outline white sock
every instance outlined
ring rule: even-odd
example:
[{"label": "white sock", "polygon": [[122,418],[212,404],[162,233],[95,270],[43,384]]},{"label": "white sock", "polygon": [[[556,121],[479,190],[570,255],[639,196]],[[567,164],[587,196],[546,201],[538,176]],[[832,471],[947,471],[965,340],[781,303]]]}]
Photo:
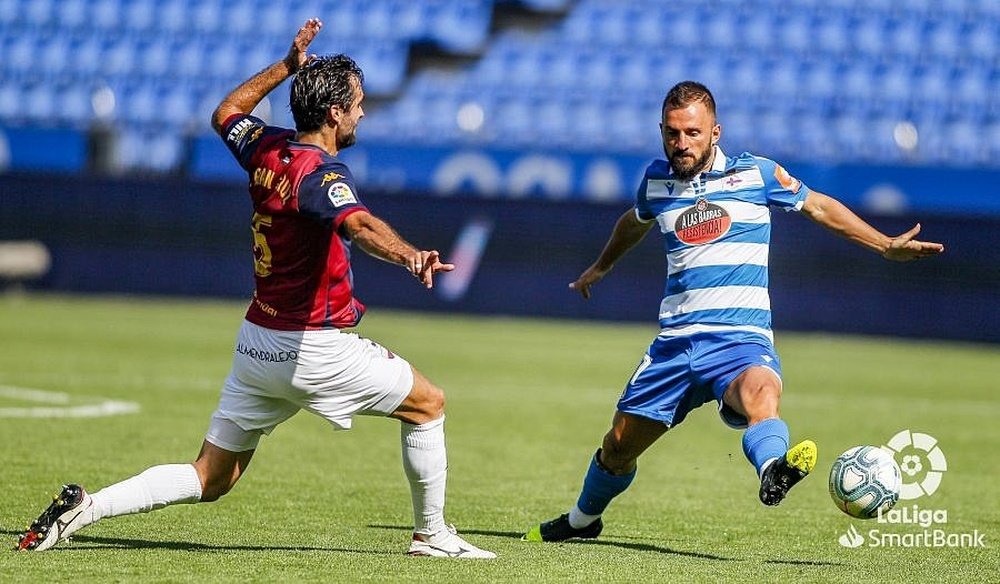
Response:
[{"label": "white sock", "polygon": [[602,516],[600,515],[590,515],[583,513],[575,504],[569,512],[568,520],[571,526],[576,529],[581,529],[591,524]]},{"label": "white sock", "polygon": [[443,517],[447,471],[447,460],[444,431],[444,416],[438,419],[421,425],[415,425],[401,422],[401,438],[403,466],[410,485],[414,518],[414,532],[426,535],[435,533],[445,528],[445,522]]},{"label": "white sock", "polygon": [[105,518],[128,514],[149,512],[172,504],[183,503],[195,503],[200,500],[202,493],[201,483],[197,473],[191,464],[166,464],[152,467],[133,477],[107,487],[91,495],[93,500],[94,517],[89,523]]}]

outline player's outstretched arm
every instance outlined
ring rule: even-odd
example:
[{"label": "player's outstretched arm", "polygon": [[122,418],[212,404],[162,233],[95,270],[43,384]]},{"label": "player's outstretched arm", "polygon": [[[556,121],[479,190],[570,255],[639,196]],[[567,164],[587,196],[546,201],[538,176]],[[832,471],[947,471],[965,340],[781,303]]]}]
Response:
[{"label": "player's outstretched arm", "polygon": [[249,114],[264,97],[307,62],[309,58],[306,50],[323,25],[319,18],[311,18],[304,23],[297,33],[286,56],[281,60],[264,69],[237,87],[222,100],[212,115],[212,125],[216,132],[220,132],[226,119],[235,114]]},{"label": "player's outstretched arm", "polygon": [[832,197],[815,191],[810,191],[801,210],[806,216],[828,229],[845,238],[878,253],[886,259],[896,261],[908,261],[937,255],[944,251],[944,245],[940,243],[919,241],[914,239],[921,229],[920,223],[905,233],[894,237],[885,235],[860,218],[844,205]]},{"label": "player's outstretched arm", "polygon": [[597,260],[580,275],[575,282],[569,284],[569,288],[580,292],[584,298],[591,298],[590,286],[600,281],[613,267],[615,263],[633,247],[642,240],[652,226],[653,222],[644,223],[638,219],[634,209],[629,209],[618,220],[609,239]]},{"label": "player's outstretched arm", "polygon": [[357,243],[365,252],[372,256],[404,267],[427,288],[433,288],[433,273],[453,271],[455,265],[441,262],[439,252],[435,250],[419,250],[407,242],[388,224],[366,211],[359,211],[351,214],[344,219],[342,227],[353,242]]}]

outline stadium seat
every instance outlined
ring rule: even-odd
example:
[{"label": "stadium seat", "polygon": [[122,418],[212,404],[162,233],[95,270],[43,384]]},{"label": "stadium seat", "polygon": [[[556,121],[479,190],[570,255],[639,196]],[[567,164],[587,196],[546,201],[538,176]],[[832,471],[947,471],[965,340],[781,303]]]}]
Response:
[{"label": "stadium seat", "polygon": [[116,145],[117,157],[123,169],[144,172],[154,172],[161,173],[170,171],[178,167],[182,159],[183,145],[180,135],[151,130],[144,131],[138,130],[126,130],[120,134]]},{"label": "stadium seat", "polygon": [[[127,0],[126,4],[123,8],[124,13],[122,25],[125,30],[134,33],[142,33],[151,31],[154,27],[158,27],[167,23],[158,19],[157,3],[152,0]],[[180,18],[179,6],[177,12],[171,15],[175,18]],[[170,2],[165,2],[168,7]],[[178,25],[177,30],[181,29]]]},{"label": "stadium seat", "polygon": [[22,115],[21,111],[23,100],[20,86],[15,84],[0,84],[0,119],[4,120],[7,124],[18,124]]},{"label": "stadium seat", "polygon": [[[6,31],[11,30],[16,27],[20,17],[20,11],[23,7],[24,3],[18,0],[0,0],[0,31]],[[81,0],[75,0],[79,2]]]},{"label": "stadium seat", "polygon": [[[307,16],[321,15],[328,30],[313,44],[317,53],[347,52],[366,70],[366,92],[381,104],[371,109],[361,132],[378,139],[459,146],[478,144],[499,148],[524,147],[646,154],[657,149],[656,123],[664,90],[683,78],[703,81],[716,93],[728,143],[769,153],[816,158],[833,163],[858,159],[965,164],[972,152],[994,152],[993,134],[976,141],[968,129],[980,125],[992,128],[1000,117],[1000,2],[985,0],[755,0],[725,2],[724,9],[706,3],[680,4],[649,0],[306,0],[290,5],[261,0],[0,0],[0,122],[81,125],[93,118],[88,95],[104,83],[117,89],[117,123],[142,134],[157,118],[174,133],[193,128],[208,132],[208,116],[226,91],[282,54],[290,36]],[[538,30],[489,29],[495,4],[552,14],[559,20]],[[443,51],[473,57],[469,64],[434,74],[408,71],[411,50],[430,44]],[[902,153],[891,139],[891,126],[903,119],[916,123],[922,139],[917,150]],[[474,129],[459,127],[457,113],[469,103],[481,108],[484,121]],[[284,87],[271,97],[274,122],[290,123]],[[866,124],[879,129],[866,143],[862,138]],[[978,148],[950,144],[965,139]]]}]

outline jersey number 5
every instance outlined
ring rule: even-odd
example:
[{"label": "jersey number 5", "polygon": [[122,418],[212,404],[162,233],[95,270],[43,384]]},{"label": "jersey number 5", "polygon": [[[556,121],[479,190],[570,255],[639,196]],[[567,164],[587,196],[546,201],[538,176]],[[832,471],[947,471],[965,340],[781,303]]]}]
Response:
[{"label": "jersey number 5", "polygon": [[272,254],[265,235],[262,231],[262,227],[271,227],[273,218],[269,215],[264,215],[257,213],[253,214],[252,222],[254,265],[255,273],[259,277],[268,277],[271,273]]}]

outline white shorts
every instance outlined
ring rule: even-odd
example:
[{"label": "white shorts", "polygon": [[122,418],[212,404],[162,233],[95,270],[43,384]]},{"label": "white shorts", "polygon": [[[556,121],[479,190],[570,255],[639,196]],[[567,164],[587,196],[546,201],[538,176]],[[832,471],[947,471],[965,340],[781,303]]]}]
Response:
[{"label": "white shorts", "polygon": [[235,453],[255,449],[261,435],[268,433],[303,408],[326,419],[338,429],[350,429],[354,414],[384,416],[394,412],[409,394],[413,384],[413,374],[409,363],[371,340],[335,329],[302,331],[275,331],[244,321],[237,338],[232,368],[222,390],[218,407],[213,415],[206,438],[210,443]]}]

